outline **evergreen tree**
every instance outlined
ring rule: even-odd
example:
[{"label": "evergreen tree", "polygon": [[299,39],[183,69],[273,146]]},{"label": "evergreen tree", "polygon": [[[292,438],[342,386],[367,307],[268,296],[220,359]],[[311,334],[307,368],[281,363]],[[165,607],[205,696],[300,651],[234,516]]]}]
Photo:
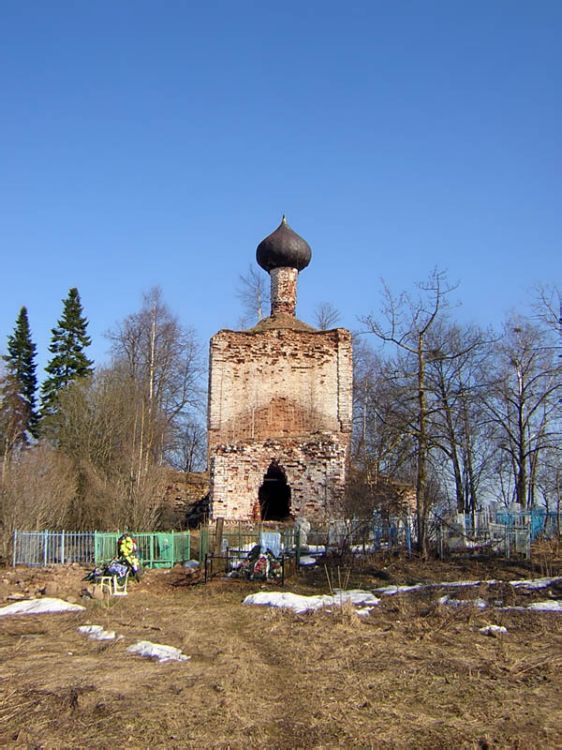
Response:
[{"label": "evergreen tree", "polygon": [[36,345],[32,342],[27,310],[25,306],[20,310],[13,333],[8,339],[7,354],[2,357],[6,365],[6,374],[3,380],[2,389],[2,403],[3,421],[17,426],[17,435],[13,432],[16,442],[21,440],[25,441],[27,434],[35,435],[37,426],[36,397],[37,384],[35,359],[36,353]]},{"label": "evergreen tree", "polygon": [[85,377],[93,373],[93,361],[87,358],[83,350],[91,344],[91,339],[86,333],[88,322],[84,315],[79,294],[77,288],[70,288],[67,298],[63,302],[63,313],[56,328],[52,329],[52,337],[49,351],[53,356],[45,369],[48,376],[42,384],[41,393],[41,417],[49,416],[56,413],[58,397],[62,390],[77,380]]}]

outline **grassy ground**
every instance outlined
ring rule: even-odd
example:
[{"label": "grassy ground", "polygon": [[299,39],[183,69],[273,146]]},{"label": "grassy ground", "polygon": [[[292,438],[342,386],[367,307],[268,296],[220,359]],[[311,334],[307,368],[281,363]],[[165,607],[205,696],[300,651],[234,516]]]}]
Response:
[{"label": "grassy ground", "polygon": [[[439,605],[440,591],[385,597],[367,618],[359,618],[350,607],[339,612],[302,615],[240,604],[245,594],[273,586],[217,580],[210,584],[190,586],[183,570],[148,572],[127,598],[102,601],[81,599],[83,569],[0,571],[0,605],[14,592],[32,595],[49,583],[48,592],[86,605],[81,613],[0,618],[0,746],[49,750],[89,748],[203,748],[211,750],[321,748],[562,748],[561,697],[561,615]],[[378,559],[351,575],[347,586],[371,588],[389,583],[491,578],[512,579],[537,575],[526,569],[507,564],[416,562]],[[127,646],[140,639],[176,646],[192,657],[189,662],[161,664],[126,654]],[[545,597],[545,592],[525,593],[506,586],[483,586],[457,594],[463,598],[481,596],[511,605]],[[326,577],[322,569],[287,583],[285,589],[299,593],[328,592]],[[97,623],[124,636],[116,642],[93,642],[77,632],[78,625]],[[477,628],[489,623],[505,624],[510,634],[500,638],[484,637]]]}]

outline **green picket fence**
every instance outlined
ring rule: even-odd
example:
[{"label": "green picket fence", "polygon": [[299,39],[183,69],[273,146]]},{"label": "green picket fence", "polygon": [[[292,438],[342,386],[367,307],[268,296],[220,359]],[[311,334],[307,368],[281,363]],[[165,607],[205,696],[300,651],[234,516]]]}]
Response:
[{"label": "green picket fence", "polygon": [[[138,546],[138,555],[143,566],[147,568],[171,568],[177,563],[182,563],[190,560],[190,532],[146,532],[130,533],[136,541]],[[96,564],[103,564],[115,557],[117,553],[117,541],[122,532],[94,532],[94,552]]]}]

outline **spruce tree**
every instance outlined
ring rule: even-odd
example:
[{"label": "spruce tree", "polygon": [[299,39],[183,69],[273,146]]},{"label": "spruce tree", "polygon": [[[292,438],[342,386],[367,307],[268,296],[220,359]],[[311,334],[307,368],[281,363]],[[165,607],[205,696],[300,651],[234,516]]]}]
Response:
[{"label": "spruce tree", "polygon": [[41,417],[49,416],[57,412],[57,401],[61,391],[77,380],[90,375],[93,371],[93,361],[87,358],[83,350],[91,344],[91,339],[86,333],[88,322],[84,315],[79,294],[77,288],[70,288],[67,298],[63,302],[63,313],[56,328],[52,329],[52,336],[49,351],[53,356],[45,369],[48,376],[42,384],[41,393]]},{"label": "spruce tree", "polygon": [[32,342],[27,310],[25,306],[20,310],[15,326],[13,334],[8,337],[7,354],[2,357],[6,365],[6,374],[3,382],[2,393],[2,410],[5,418],[12,424],[17,424],[18,440],[26,441],[29,435],[36,435],[37,424],[36,399],[37,382],[35,357],[36,353],[36,345]]}]

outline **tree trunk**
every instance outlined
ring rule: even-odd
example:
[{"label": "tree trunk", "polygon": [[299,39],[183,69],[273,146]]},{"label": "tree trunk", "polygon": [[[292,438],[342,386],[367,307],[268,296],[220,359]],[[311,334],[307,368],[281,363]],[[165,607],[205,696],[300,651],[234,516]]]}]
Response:
[{"label": "tree trunk", "polygon": [[424,559],[428,556],[427,524],[427,517],[428,513],[426,492],[427,478],[427,452],[428,448],[427,429],[427,408],[425,388],[425,362],[423,348],[423,334],[418,334],[418,417],[419,423],[416,492],[416,503],[418,530],[418,549]]}]

